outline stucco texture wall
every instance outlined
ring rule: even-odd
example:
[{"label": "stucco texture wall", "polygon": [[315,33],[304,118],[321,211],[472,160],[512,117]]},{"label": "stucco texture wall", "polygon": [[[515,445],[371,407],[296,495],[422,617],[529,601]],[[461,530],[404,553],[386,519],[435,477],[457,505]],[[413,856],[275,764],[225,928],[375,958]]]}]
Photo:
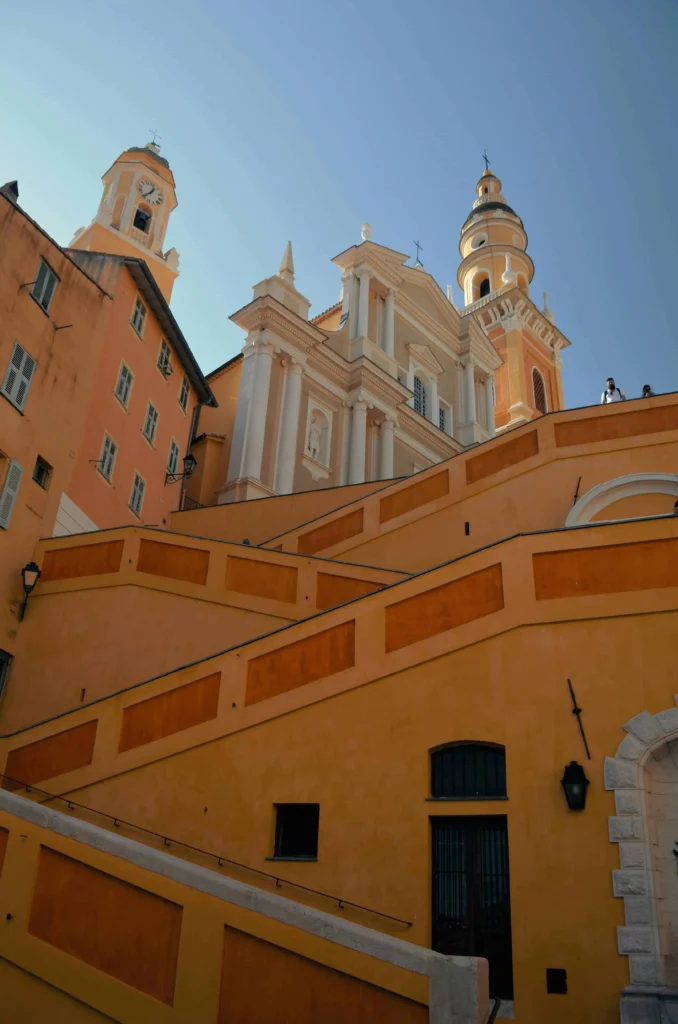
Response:
[{"label": "stucco texture wall", "polygon": [[[421,945],[430,944],[430,816],[503,813],[508,816],[515,986],[515,1020],[521,1024],[570,1024],[573,1018],[604,1024],[617,1024],[619,992],[628,981],[626,963],[617,953],[615,926],[623,924],[621,902],[612,897],[611,872],[618,867],[617,851],[608,841],[607,816],[614,813],[614,798],[603,789],[603,761],[621,741],[623,723],[645,708],[654,713],[672,704],[675,676],[672,652],[678,620],[674,612],[523,627],[223,738],[77,791],[78,801],[267,871],[272,848],[276,802],[318,802],[321,808],[318,862],[278,864],[281,876],[415,922],[407,936]],[[429,749],[454,740],[491,741],[506,746],[508,793],[507,801],[429,801]],[[569,813],[559,783],[565,763],[581,760],[591,782],[585,813]],[[569,998],[546,995],[545,967],[563,967],[568,971]],[[566,679],[573,679],[592,755],[587,761],[571,708]],[[369,925],[386,930],[399,927],[373,918]]]}]

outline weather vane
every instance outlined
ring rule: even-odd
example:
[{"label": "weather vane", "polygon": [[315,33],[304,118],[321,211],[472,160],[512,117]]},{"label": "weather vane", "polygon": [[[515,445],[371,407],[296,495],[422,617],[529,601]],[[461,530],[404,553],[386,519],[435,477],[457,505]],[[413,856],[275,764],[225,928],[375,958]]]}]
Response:
[{"label": "weather vane", "polygon": [[153,135],[152,143],[157,146],[157,139],[160,139],[161,137],[158,133],[158,131],[153,129],[149,129],[149,132]]},{"label": "weather vane", "polygon": [[420,250],[424,251],[421,245],[417,240],[412,243],[416,246],[417,252],[415,263],[415,267],[418,264],[423,266],[420,260],[419,255]]},{"label": "weather vane", "polygon": [[486,170],[489,170],[489,159],[487,155],[486,150],[484,150],[482,157],[484,159],[486,167]]}]

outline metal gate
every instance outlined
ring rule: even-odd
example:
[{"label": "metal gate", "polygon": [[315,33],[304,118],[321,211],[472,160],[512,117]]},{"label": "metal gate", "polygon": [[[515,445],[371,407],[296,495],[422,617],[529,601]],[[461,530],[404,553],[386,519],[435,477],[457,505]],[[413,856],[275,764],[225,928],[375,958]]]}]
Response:
[{"label": "metal gate", "polygon": [[512,999],[513,992],[507,821],[505,816],[432,817],[433,878],[433,949],[447,955],[465,955],[486,957],[489,961],[490,992],[504,999]]}]

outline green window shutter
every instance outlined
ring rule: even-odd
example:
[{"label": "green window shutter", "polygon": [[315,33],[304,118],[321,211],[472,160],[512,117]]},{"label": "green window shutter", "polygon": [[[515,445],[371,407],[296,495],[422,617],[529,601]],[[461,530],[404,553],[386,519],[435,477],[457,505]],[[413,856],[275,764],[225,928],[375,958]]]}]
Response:
[{"label": "green window shutter", "polygon": [[14,461],[10,461],[2,493],[0,496],[0,528],[8,529],[18,493],[23,471],[22,467]]}]

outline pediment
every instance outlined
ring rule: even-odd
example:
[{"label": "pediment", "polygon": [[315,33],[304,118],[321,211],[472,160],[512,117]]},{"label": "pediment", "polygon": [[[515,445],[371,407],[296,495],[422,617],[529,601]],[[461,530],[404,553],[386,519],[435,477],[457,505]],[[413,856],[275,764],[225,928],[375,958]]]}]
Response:
[{"label": "pediment", "polygon": [[428,346],[415,343],[408,343],[406,346],[413,361],[415,362],[434,376],[437,376],[444,372],[444,369]]}]

